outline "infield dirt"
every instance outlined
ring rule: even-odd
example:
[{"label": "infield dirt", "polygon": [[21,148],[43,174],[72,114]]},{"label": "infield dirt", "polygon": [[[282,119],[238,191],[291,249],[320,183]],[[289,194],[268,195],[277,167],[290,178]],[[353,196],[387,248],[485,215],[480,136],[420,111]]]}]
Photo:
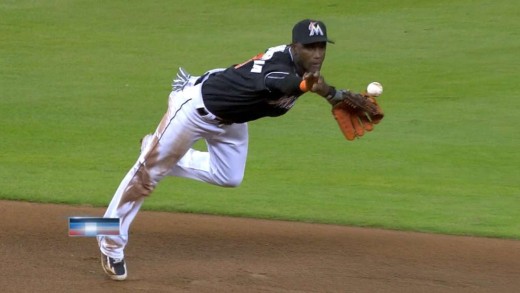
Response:
[{"label": "infield dirt", "polygon": [[141,211],[137,217],[131,230],[130,243],[126,251],[129,276],[125,282],[110,281],[104,274],[99,263],[99,252],[95,238],[68,238],[68,216],[101,216],[105,210],[97,208],[5,201],[0,201],[0,264],[0,287],[2,292],[518,292],[520,285],[520,241],[510,240],[424,234],[315,224],[220,217],[216,216]]}]

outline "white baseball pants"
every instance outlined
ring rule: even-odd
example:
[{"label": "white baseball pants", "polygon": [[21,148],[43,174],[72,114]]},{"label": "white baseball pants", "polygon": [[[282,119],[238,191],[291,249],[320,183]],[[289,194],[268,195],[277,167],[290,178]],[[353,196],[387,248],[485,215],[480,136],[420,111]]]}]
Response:
[{"label": "white baseball pants", "polygon": [[[201,94],[201,84],[193,85],[195,78],[182,90],[171,92],[169,97],[168,110],[155,131],[153,137],[143,149],[137,161],[123,179],[114,195],[104,216],[112,218],[120,218],[120,236],[97,236],[101,252],[113,258],[124,258],[124,247],[128,242],[128,231],[131,224],[146,197],[152,192],[160,180],[168,175],[195,179],[221,186],[232,187],[238,186],[242,181],[244,173],[248,147],[248,134],[247,123],[224,125],[215,120],[215,116],[205,109]],[[193,144],[200,139],[205,139],[208,152],[199,151],[192,149]],[[199,108],[204,108],[207,115],[201,116],[200,112]]]}]

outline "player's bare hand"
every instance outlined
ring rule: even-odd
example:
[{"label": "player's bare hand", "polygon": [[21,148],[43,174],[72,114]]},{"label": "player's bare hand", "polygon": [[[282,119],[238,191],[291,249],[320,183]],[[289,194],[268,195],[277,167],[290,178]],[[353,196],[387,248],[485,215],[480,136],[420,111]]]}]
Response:
[{"label": "player's bare hand", "polygon": [[302,80],[303,78],[302,84],[304,84],[304,88],[301,88],[303,92],[308,91],[313,92],[325,97],[329,92],[330,91],[330,87],[325,81],[323,77],[324,76],[321,76],[319,71],[315,71],[317,72],[308,72],[304,74]]},{"label": "player's bare hand", "polygon": [[315,72],[307,72],[303,75],[303,79],[305,83],[307,88],[310,91],[314,91],[312,90],[315,84],[319,81],[320,75],[319,71]]},{"label": "player's bare hand", "polygon": [[330,86],[326,83],[323,77],[324,76],[319,76],[317,80],[315,81],[310,89],[310,91],[316,93],[321,96],[325,96],[328,94],[330,90]]}]

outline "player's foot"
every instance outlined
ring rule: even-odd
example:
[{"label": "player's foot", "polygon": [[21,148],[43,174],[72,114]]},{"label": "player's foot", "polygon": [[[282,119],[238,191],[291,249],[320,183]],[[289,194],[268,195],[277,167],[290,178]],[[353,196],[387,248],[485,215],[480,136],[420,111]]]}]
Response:
[{"label": "player's foot", "polygon": [[148,134],[146,135],[142,138],[141,139],[140,141],[141,145],[141,152],[143,152],[143,151],[149,143],[153,138],[153,136],[152,134]]},{"label": "player's foot", "polygon": [[101,264],[103,269],[108,276],[113,280],[121,281],[126,279],[127,275],[127,271],[126,266],[124,259],[117,259],[109,257],[101,253]]}]

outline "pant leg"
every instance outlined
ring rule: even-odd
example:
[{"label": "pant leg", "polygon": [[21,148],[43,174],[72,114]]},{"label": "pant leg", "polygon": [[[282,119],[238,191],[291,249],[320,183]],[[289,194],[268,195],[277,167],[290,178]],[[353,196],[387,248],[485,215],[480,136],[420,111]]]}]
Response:
[{"label": "pant leg", "polygon": [[221,186],[230,187],[237,187],[242,181],[244,174],[247,157],[248,145],[248,134],[247,123],[221,126],[222,132],[216,135],[205,138],[208,150],[209,151],[205,152],[190,149],[171,170],[167,175],[194,179]]},{"label": "pant leg", "polygon": [[140,155],[136,162],[121,182],[108,207],[104,217],[120,218],[121,224],[119,236],[99,236],[98,241],[101,251],[108,256],[115,258],[124,258],[124,249],[128,242],[128,231],[132,222],[143,203],[145,197],[152,193],[159,181],[164,178],[195,142],[202,137],[204,131],[217,130],[211,129],[202,130],[193,118],[197,114],[190,97],[194,91],[187,90],[170,94],[168,110],[161,121],[154,135],[153,139]]}]

